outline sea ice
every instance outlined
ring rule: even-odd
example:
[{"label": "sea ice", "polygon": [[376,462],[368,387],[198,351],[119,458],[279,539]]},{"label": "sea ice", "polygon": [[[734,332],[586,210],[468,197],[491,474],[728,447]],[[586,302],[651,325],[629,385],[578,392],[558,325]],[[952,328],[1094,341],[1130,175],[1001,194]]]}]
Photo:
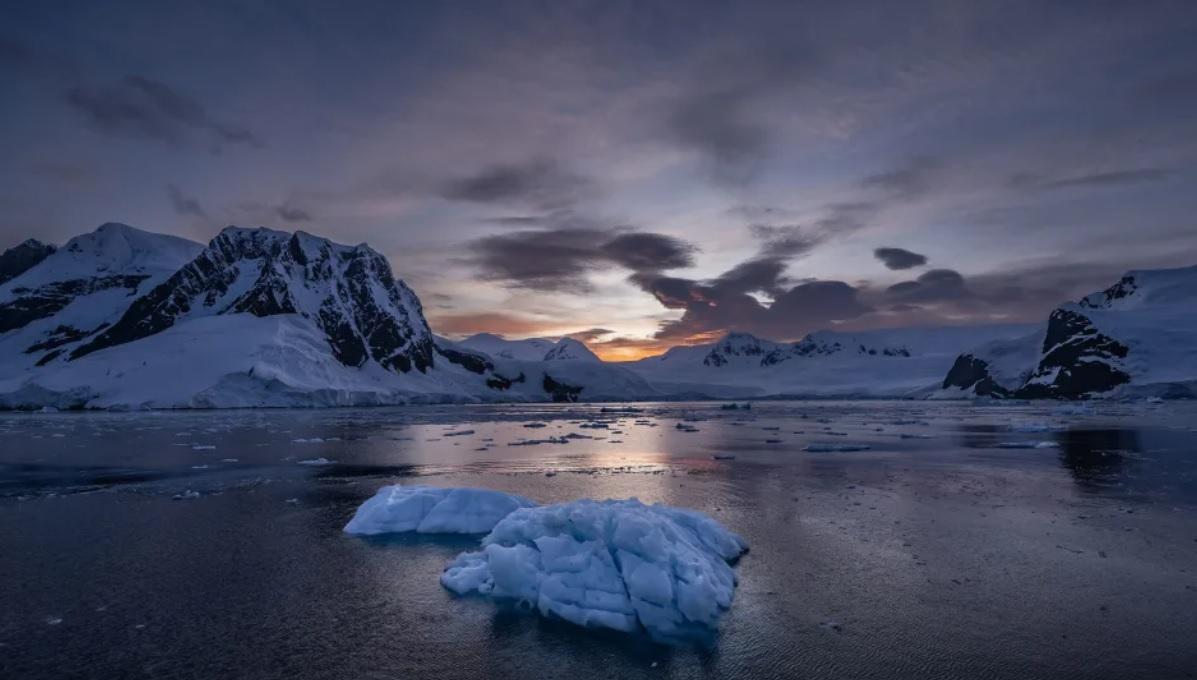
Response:
[{"label": "sea ice", "polygon": [[863,444],[843,444],[821,443],[811,443],[803,448],[804,451],[814,453],[839,452],[856,452],[869,450],[871,446]]},{"label": "sea ice", "polygon": [[360,506],[354,516],[344,528],[345,533],[364,535],[407,532],[480,534],[490,531],[502,519],[517,509],[531,507],[536,504],[525,497],[482,489],[392,485],[381,488],[375,495]]},{"label": "sea ice", "polygon": [[1058,442],[1047,440],[1042,441],[1020,441],[1002,442],[995,444],[995,448],[1008,449],[1038,449],[1055,448],[1059,446]]},{"label": "sea ice", "polygon": [[482,551],[462,553],[444,571],[440,582],[458,595],[470,593],[531,603],[543,616],[555,616],[584,627],[603,627],[628,632],[644,630],[657,639],[674,639],[714,631],[723,612],[731,606],[737,577],[729,564],[748,549],[743,540],[707,516],[695,511],[659,505],[647,506],[636,499],[599,501],[587,500],[516,510],[499,522],[482,542]]}]

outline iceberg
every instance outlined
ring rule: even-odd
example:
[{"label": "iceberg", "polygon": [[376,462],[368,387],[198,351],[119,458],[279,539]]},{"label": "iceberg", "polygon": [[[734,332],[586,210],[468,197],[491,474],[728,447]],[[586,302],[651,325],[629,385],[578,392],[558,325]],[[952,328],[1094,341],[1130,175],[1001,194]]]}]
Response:
[{"label": "iceberg", "polygon": [[535,507],[535,502],[523,497],[485,489],[393,485],[384,487],[359,507],[354,516],[344,528],[345,533],[360,535],[373,535],[405,532],[434,533],[483,534],[491,531],[500,520],[517,509]]},{"label": "iceberg", "polygon": [[737,582],[731,563],[748,549],[743,539],[700,512],[631,500],[587,500],[519,509],[504,517],[482,541],[482,550],[460,554],[442,573],[441,584],[458,595],[473,594],[528,603],[546,617],[558,617],[579,626],[608,628],[629,633],[644,630],[656,639],[673,640],[714,632],[721,615],[730,607]]}]

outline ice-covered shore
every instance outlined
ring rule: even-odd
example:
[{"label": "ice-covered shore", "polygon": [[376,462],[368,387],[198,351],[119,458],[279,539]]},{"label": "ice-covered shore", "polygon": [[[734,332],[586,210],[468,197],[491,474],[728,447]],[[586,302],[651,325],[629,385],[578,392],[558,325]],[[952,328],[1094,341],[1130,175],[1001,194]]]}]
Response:
[{"label": "ice-covered shore", "polygon": [[584,627],[604,627],[626,632],[645,631],[657,639],[674,639],[715,630],[721,615],[731,606],[737,579],[730,564],[748,549],[744,541],[711,518],[694,511],[629,500],[586,500],[517,510],[501,520],[484,540],[482,550],[460,554],[442,573],[441,584],[458,594],[476,593],[495,598],[528,602],[544,616],[555,616]]}]

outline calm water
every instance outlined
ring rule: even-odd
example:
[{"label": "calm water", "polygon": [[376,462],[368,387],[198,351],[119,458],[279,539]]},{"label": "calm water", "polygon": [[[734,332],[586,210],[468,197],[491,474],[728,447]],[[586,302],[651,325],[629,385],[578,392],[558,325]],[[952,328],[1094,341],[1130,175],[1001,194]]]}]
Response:
[{"label": "calm water", "polygon": [[[625,677],[814,678],[1184,678],[1197,667],[1197,404],[1099,406],[1092,411],[1053,405],[991,407],[909,402],[777,402],[731,412],[712,404],[635,405],[642,413],[601,413],[599,407],[516,406],[432,407],[369,410],[116,414],[0,415],[0,678],[552,678]],[[477,539],[416,537],[367,541],[340,533],[356,506],[381,485],[398,481],[448,486],[486,486],[545,501],[631,496],[704,510],[747,538],[752,551],[739,562],[740,587],[714,644],[668,647],[613,633],[593,633],[482,600],[452,597],[437,582],[443,565]],[[802,449],[809,444],[864,444],[868,451],[813,453]],[[574,433],[568,444],[512,445]],[[998,448],[1042,441],[1051,448]]]}]

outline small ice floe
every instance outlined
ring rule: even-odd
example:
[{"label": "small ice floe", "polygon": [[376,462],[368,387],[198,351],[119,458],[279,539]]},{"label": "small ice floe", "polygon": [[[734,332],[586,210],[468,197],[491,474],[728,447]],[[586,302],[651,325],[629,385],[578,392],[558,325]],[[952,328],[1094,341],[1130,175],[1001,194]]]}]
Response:
[{"label": "small ice floe", "polygon": [[196,444],[191,447],[194,451],[211,450],[215,450],[217,447],[214,445],[206,445]]},{"label": "small ice floe", "polygon": [[300,499],[296,498],[289,498],[285,500],[285,503],[290,504],[298,504]]},{"label": "small ice floe", "polygon": [[1011,426],[1011,431],[1016,432],[1032,433],[1039,432],[1049,432],[1063,430],[1065,427],[1042,422],[1024,422],[1022,423],[1016,423]]},{"label": "small ice floe", "polygon": [[675,429],[682,432],[689,432],[691,433],[700,431],[698,430],[700,429],[694,426],[679,422],[675,425]]},{"label": "small ice floe", "polygon": [[483,489],[393,485],[384,487],[359,507],[354,516],[344,528],[345,533],[364,535],[411,532],[422,533],[487,533],[502,519],[515,510],[535,506],[534,502],[521,496]]},{"label": "small ice floe", "polygon": [[297,461],[297,464],[311,466],[325,466],[335,464],[336,461],[323,457],[319,457],[312,459],[306,459]]},{"label": "small ice floe", "polygon": [[760,429],[767,431],[778,431],[780,430],[780,426],[764,426]]},{"label": "small ice floe", "polygon": [[765,440],[766,445],[767,444],[778,444],[783,442],[783,440],[779,439],[771,438]]},{"label": "small ice floe", "polygon": [[571,441],[568,437],[550,437],[546,439],[522,439],[508,444],[508,446],[532,446],[544,444],[567,444]]},{"label": "small ice floe", "polygon": [[63,618],[59,616],[55,616],[51,615],[46,617],[45,620],[46,625],[53,626],[59,625],[63,622]]},{"label": "small ice floe", "polygon": [[220,460],[220,462],[229,463],[235,463],[239,462],[239,458],[224,458]]},{"label": "small ice floe", "polygon": [[210,466],[206,464],[201,464],[199,465],[193,465],[192,464],[191,469],[196,470],[202,470],[209,469]]},{"label": "small ice floe", "polygon": [[190,489],[182,492],[171,497],[174,500],[189,500],[201,498],[201,494],[198,492]]},{"label": "small ice floe", "polygon": [[608,429],[609,425],[604,422],[594,421],[596,422],[591,422],[583,423],[579,425],[580,428],[595,429]]},{"label": "small ice floe", "polygon": [[932,439],[934,436],[926,434],[908,433],[900,433],[899,436],[900,439],[918,439],[923,440],[928,439]]},{"label": "small ice floe", "polygon": [[531,422],[523,424],[523,427],[531,429],[537,429],[547,427],[547,424],[542,422]]},{"label": "small ice floe", "polygon": [[827,443],[810,443],[802,449],[807,452],[817,453],[834,452],[853,452],[870,450],[871,446],[864,444],[849,444]]},{"label": "small ice floe", "polygon": [[716,454],[711,457],[715,460],[735,460],[737,456],[726,454]]},{"label": "small ice floe", "polygon": [[441,574],[441,585],[458,594],[476,594],[497,599],[528,603],[542,615],[557,617],[583,627],[607,628],[630,633],[642,631],[657,639],[672,640],[711,633],[732,603],[738,578],[730,564],[748,549],[744,541],[711,518],[696,511],[659,505],[648,506],[635,499],[597,501],[585,500],[517,510],[505,516],[482,541],[482,550],[460,554]]},{"label": "small ice floe", "polygon": [[323,443],[325,440],[319,437],[313,437],[311,438],[297,438],[292,440],[293,443]]},{"label": "small ice floe", "polygon": [[460,430],[456,431],[452,431],[443,433],[443,437],[449,437],[466,436],[475,434],[475,430]]},{"label": "small ice floe", "polygon": [[1005,449],[1040,449],[1055,448],[1059,446],[1058,442],[1047,440],[1042,441],[1021,441],[1001,442],[994,445],[994,448]]}]

